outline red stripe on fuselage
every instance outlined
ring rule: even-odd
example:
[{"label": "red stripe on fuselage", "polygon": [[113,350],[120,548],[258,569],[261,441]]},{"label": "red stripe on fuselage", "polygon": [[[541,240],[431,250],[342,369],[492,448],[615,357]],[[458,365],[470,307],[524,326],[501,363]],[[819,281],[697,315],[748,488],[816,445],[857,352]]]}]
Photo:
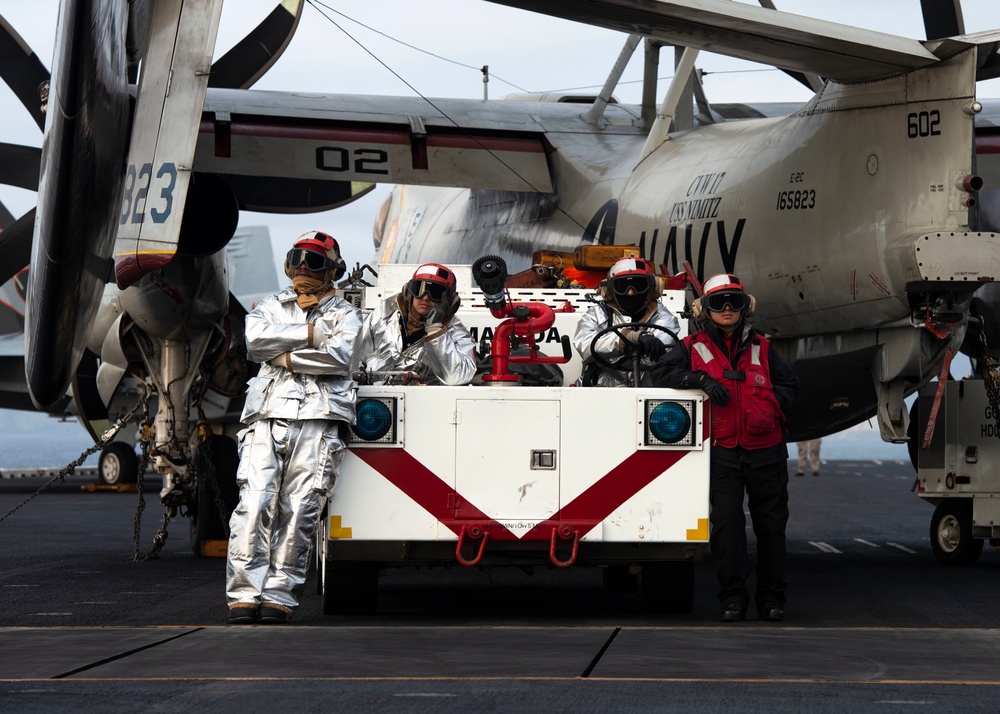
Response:
[{"label": "red stripe on fuselage", "polygon": [[[407,129],[382,129],[340,126],[324,126],[320,124],[282,123],[244,119],[233,119],[226,127],[230,136],[251,136],[281,139],[325,141],[372,144],[410,145],[414,139]],[[426,137],[427,147],[533,153],[543,153],[545,149],[539,139],[509,136],[477,135],[473,133],[455,134],[429,132]],[[203,120],[200,126],[200,133],[215,134],[214,122]]]}]

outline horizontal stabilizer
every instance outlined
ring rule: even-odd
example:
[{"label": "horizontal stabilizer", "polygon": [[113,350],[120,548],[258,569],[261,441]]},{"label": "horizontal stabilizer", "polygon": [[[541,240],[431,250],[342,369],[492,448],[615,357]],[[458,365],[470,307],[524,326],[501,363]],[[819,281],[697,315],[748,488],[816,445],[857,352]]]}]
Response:
[{"label": "horizontal stabilizer", "polygon": [[497,3],[633,34],[638,33],[672,44],[686,46],[775,66],[784,70],[816,74],[842,82],[871,81],[934,64],[945,55],[937,55],[916,40],[725,0],[542,0],[490,0]]}]

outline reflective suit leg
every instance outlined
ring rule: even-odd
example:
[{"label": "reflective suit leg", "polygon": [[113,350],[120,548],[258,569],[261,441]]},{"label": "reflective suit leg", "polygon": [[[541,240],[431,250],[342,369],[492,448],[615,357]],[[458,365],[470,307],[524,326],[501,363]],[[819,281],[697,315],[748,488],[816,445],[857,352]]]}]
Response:
[{"label": "reflective suit leg", "polygon": [[278,497],[278,506],[271,549],[270,566],[264,581],[262,601],[278,604],[290,610],[297,608],[309,566],[315,531],[326,499],[336,480],[346,447],[340,436],[340,422],[324,420],[295,421],[297,431],[290,445],[282,483]]},{"label": "reflective suit leg", "polygon": [[240,500],[231,517],[226,580],[227,600],[230,606],[237,603],[259,604],[270,561],[272,533],[278,506],[278,493],[283,470],[289,430],[287,421],[264,419],[255,422],[240,434],[240,461],[236,477],[240,488]]}]

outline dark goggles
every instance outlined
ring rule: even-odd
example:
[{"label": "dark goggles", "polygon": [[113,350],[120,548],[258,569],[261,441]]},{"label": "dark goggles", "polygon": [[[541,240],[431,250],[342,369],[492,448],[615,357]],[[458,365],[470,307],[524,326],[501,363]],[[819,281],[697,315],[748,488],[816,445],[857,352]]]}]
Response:
[{"label": "dark goggles", "polygon": [[414,279],[407,282],[407,291],[415,298],[421,298],[426,294],[432,302],[442,302],[446,293],[447,288],[439,283],[425,280],[418,280]]},{"label": "dark goggles", "polygon": [[704,304],[709,311],[716,312],[721,312],[728,306],[733,312],[742,312],[748,305],[748,298],[746,294],[742,292],[720,292],[711,294],[704,299]]},{"label": "dark goggles", "polygon": [[637,294],[642,294],[649,290],[651,281],[648,276],[642,275],[627,275],[629,276],[616,277],[611,279],[611,284],[613,292],[617,295],[625,296],[631,288]]},{"label": "dark goggles", "polygon": [[311,250],[293,248],[288,253],[286,259],[289,265],[296,269],[304,263],[307,269],[314,272],[322,272],[332,267],[332,262],[325,256]]}]

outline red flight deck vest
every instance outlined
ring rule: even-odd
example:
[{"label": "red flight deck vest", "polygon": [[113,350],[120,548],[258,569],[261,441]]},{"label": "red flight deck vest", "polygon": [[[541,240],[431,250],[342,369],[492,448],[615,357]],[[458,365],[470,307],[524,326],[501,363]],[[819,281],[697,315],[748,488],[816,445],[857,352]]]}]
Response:
[{"label": "red flight deck vest", "polygon": [[[774,394],[769,367],[769,341],[761,335],[753,335],[750,344],[740,353],[737,366],[730,365],[728,356],[702,331],[686,338],[685,342],[690,354],[692,370],[705,372],[728,389],[731,399],[726,406],[711,405],[712,444],[725,448],[759,449],[778,445],[784,438],[785,417]],[[745,375],[745,379],[737,379],[739,371]]]}]

